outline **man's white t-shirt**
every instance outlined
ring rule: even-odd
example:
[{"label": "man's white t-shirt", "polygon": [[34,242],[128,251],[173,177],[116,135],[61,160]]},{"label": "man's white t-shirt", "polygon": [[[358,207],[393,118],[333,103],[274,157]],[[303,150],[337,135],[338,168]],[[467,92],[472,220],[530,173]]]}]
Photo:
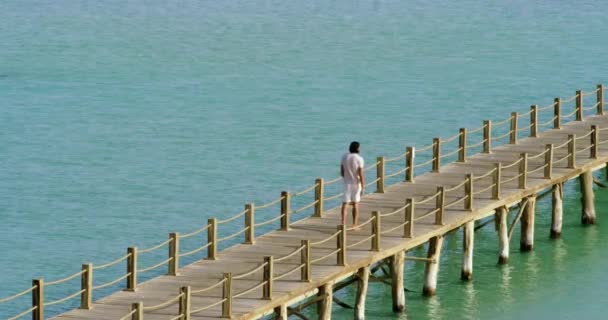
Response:
[{"label": "man's white t-shirt", "polygon": [[360,184],[358,173],[358,169],[361,168],[363,171],[364,165],[364,160],[359,154],[355,153],[346,153],[342,158],[341,164],[344,170],[344,184]]}]

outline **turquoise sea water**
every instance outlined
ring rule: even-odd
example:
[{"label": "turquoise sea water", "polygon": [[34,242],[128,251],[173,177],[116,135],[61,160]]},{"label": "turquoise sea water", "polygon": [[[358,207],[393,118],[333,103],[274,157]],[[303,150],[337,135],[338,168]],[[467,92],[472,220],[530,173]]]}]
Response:
[{"label": "turquoise sea water", "polygon": [[[399,155],[407,145],[427,145],[434,136],[451,137],[459,127],[478,127],[484,119],[501,120],[514,110],[526,110],[530,104],[548,105],[555,96],[570,97],[576,89],[593,90],[598,82],[608,84],[607,43],[608,3],[604,1],[456,1],[191,1],[67,1],[2,0],[0,10],[0,298],[28,288],[32,278],[58,279],[78,271],[82,263],[104,263],[124,254],[127,246],[147,247],[166,239],[168,231],[192,232],[211,216],[228,217],[241,211],[244,202],[264,202],[276,198],[281,190],[297,191],[308,186],[319,176],[333,179],[337,174],[337,162],[351,140],[360,140],[368,164],[378,155]],[[391,314],[389,288],[374,283],[368,299],[369,319],[505,319],[516,318],[602,319],[608,296],[603,280],[608,262],[603,245],[608,239],[608,228],[604,222],[608,199],[605,190],[597,190],[598,226],[581,228],[577,183],[570,183],[566,198],[564,240],[549,241],[549,199],[538,205],[536,252],[520,255],[514,246],[509,267],[496,266],[497,239],[491,227],[476,233],[474,282],[460,283],[460,233],[447,238],[436,298],[421,298],[423,265],[409,263],[406,271],[407,313],[398,317]],[[47,290],[48,299],[59,298],[78,290],[79,280]],[[0,318],[17,313],[29,305],[29,296],[0,307]],[[123,265],[98,275],[101,282],[122,275]],[[353,312],[335,307],[335,319],[350,319]],[[51,315],[76,306],[75,302],[47,309]],[[141,262],[150,264],[162,259],[164,251]],[[352,292],[343,291],[344,300],[352,300]],[[274,216],[277,212],[267,211],[258,218]],[[220,231],[227,235],[239,226]]]}]

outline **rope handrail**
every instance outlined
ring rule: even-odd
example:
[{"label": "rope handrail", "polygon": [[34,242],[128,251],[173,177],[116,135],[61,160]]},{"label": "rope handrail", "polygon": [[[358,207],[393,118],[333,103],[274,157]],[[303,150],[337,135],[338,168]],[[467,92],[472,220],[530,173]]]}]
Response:
[{"label": "rope handrail", "polygon": [[355,231],[357,228],[357,230],[367,225],[372,222],[375,218],[374,215],[367,220],[366,221],[359,224],[350,228],[347,228],[346,231]]},{"label": "rope handrail", "polygon": [[187,234],[181,235],[180,236],[181,239],[189,238],[190,237],[200,233],[208,229],[210,225],[209,224],[199,229]]},{"label": "rope handrail", "polygon": [[392,228],[381,232],[380,234],[382,235],[387,234],[391,232],[401,228],[408,224],[409,222],[410,221],[405,221],[407,222],[404,222],[395,227]]},{"label": "rope handrail", "polygon": [[233,299],[239,298],[245,295],[254,291],[255,290],[260,288],[265,285],[267,281],[262,281],[261,283],[257,284],[252,287],[241,292],[232,296]]},{"label": "rope handrail", "polygon": [[158,249],[168,244],[173,241],[173,238],[169,238],[169,239],[155,246],[140,250],[139,251],[140,254],[145,253],[147,253]]},{"label": "rope handrail", "polygon": [[463,147],[459,148],[451,152],[444,154],[440,156],[440,159],[454,155],[460,152],[463,148],[461,148]]},{"label": "rope handrail", "polygon": [[374,168],[380,164],[380,162],[378,161],[373,164],[367,167],[365,167],[363,171],[367,171]]},{"label": "rope handrail", "polygon": [[176,296],[168,300],[157,305],[146,307],[143,308],[143,311],[155,311],[163,309],[175,303],[181,298],[184,296],[184,293],[181,293]]},{"label": "rope handrail", "polygon": [[[223,220],[217,220],[217,224],[219,225],[230,222],[239,218],[243,216],[247,213],[248,210],[245,210],[233,216]],[[203,230],[209,227],[209,225],[207,225],[207,226],[203,228]]]},{"label": "rope handrail", "polygon": [[568,139],[567,141],[560,145],[554,147],[554,150],[556,150],[567,146],[572,140],[573,139]]},{"label": "rope handrail", "polygon": [[365,185],[366,188],[370,186],[371,186],[379,181],[380,181],[381,178],[378,178],[374,180]]},{"label": "rope handrail", "polygon": [[119,258],[115,260],[99,266],[93,265],[93,270],[98,270],[110,267],[119,263],[125,260],[131,256],[131,253],[126,254],[126,255]]},{"label": "rope handrail", "polygon": [[226,299],[228,298],[224,298],[210,305],[197,309],[191,311],[190,314],[191,315],[207,310],[223,303],[228,300]]},{"label": "rope handrail", "polygon": [[172,260],[173,260],[173,257],[171,257],[155,265],[151,266],[150,267],[138,270],[139,273],[142,273],[153,270],[167,263]]},{"label": "rope handrail", "polygon": [[312,264],[319,262],[326,259],[342,250],[343,249],[339,248],[335,250],[326,255],[316,259],[312,260],[311,263]]},{"label": "rope handrail", "polygon": [[180,315],[182,314],[178,315],[174,317],[169,319],[170,320],[181,320],[184,316],[185,315]]},{"label": "rope handrail", "polygon": [[80,295],[81,294],[86,291],[86,289],[82,289],[77,292],[65,297],[61,299],[50,302],[46,302],[45,305],[46,306],[50,306],[62,303],[75,297]]},{"label": "rope handrail", "polygon": [[425,166],[432,163],[432,162],[436,160],[436,157],[433,157],[433,158],[425,162],[418,164],[414,165],[414,168],[417,168]]},{"label": "rope handrail", "polygon": [[492,123],[493,127],[497,127],[510,122],[511,121],[513,117],[511,116],[509,116],[509,117],[501,121],[493,122]]},{"label": "rope handrail", "polygon": [[504,170],[508,169],[517,165],[522,161],[522,158],[519,158],[519,159],[510,164],[506,165],[503,165],[502,168]]},{"label": "rope handrail", "polygon": [[[245,231],[249,230],[250,226],[248,226],[237,232],[222,238],[218,239],[217,242],[220,243],[220,242],[232,239],[239,235],[244,233]],[[281,217],[280,215],[279,217]]]},{"label": "rope handrail", "polygon": [[132,319],[132,317],[137,311],[137,309],[134,309],[132,310],[127,314],[118,320],[128,320]]},{"label": "rope handrail", "polygon": [[541,112],[540,111],[550,110],[548,109],[553,109],[555,105],[556,104],[552,103],[544,107],[539,107],[538,106],[537,111]]},{"label": "rope handrail", "polygon": [[304,211],[316,205],[319,201],[320,200],[316,200],[311,203],[302,207],[292,211],[292,214],[296,214]]},{"label": "rope handrail", "polygon": [[478,181],[487,177],[493,174],[497,169],[495,168],[491,169],[491,170],[484,174],[479,176],[475,176],[473,179],[473,181]]},{"label": "rope handrail", "polygon": [[577,154],[588,151],[589,150],[595,146],[593,145],[591,145],[583,149],[576,151],[576,155]]},{"label": "rope handrail", "polygon": [[7,319],[8,320],[15,320],[20,318],[30,313],[31,312],[35,311],[38,307],[39,306],[34,306],[29,309],[20,313],[17,315]]},{"label": "rope handrail", "polygon": [[459,198],[451,203],[445,205],[444,208],[447,209],[459,203],[464,201],[465,200],[470,196],[466,195],[464,196]]},{"label": "rope handrail", "polygon": [[506,184],[517,179],[521,177],[524,173],[523,173],[516,175],[509,179],[503,180],[501,183],[501,185]]},{"label": "rope handrail", "polygon": [[338,198],[343,196],[344,195],[343,191],[342,193],[340,193],[330,197],[327,197],[323,200],[326,201],[330,201]]},{"label": "rope handrail", "polygon": [[548,150],[550,149],[548,149],[544,150],[544,151],[537,154],[533,156],[528,156],[528,160],[533,160],[539,158],[543,156],[550,151]]},{"label": "rope handrail", "polygon": [[269,220],[262,222],[254,224],[255,227],[258,227],[270,224],[279,220],[285,216],[285,214],[281,214]]},{"label": "rope handrail", "polygon": [[529,130],[533,125],[534,124],[530,124],[528,125],[517,129],[518,134],[520,132],[521,132]]},{"label": "rope handrail", "polygon": [[593,135],[593,131],[590,131],[584,135],[580,136],[576,136],[576,141],[586,138],[588,138],[592,133]]},{"label": "rope handrail", "polygon": [[554,122],[558,117],[559,116],[554,116],[554,117],[545,122],[539,124],[536,126],[541,127],[542,127],[550,125],[555,123]]},{"label": "rope handrail", "polygon": [[598,128],[598,130],[599,132],[608,131],[608,127],[604,128]]},{"label": "rope handrail", "polygon": [[338,177],[332,180],[327,181],[323,184],[326,186],[333,184],[343,179],[343,177],[339,176],[341,177]]},{"label": "rope handrail", "polygon": [[520,112],[522,113],[518,112],[517,115],[518,113],[518,117],[524,117],[531,114],[533,111],[533,109],[531,109],[525,112]]},{"label": "rope handrail", "polygon": [[251,275],[263,269],[267,264],[267,262],[265,262],[256,267],[251,270],[247,271],[246,272],[236,276],[233,276],[232,279],[237,280],[239,280]]},{"label": "rope handrail", "polygon": [[464,179],[464,181],[457,185],[446,189],[444,189],[444,193],[446,193],[454,191],[464,186],[469,180],[468,176],[467,178]]},{"label": "rope handrail", "polygon": [[179,254],[179,257],[186,257],[197,253],[202,251],[207,248],[213,244],[214,243],[210,242],[196,249],[186,252]]},{"label": "rope handrail", "polygon": [[290,258],[301,252],[305,247],[306,246],[299,246],[297,249],[290,253],[284,256],[279,258],[275,258],[274,261],[275,262],[280,262]]},{"label": "rope handrail", "polygon": [[596,94],[599,89],[597,88],[594,90],[589,92],[581,91],[581,94],[584,96],[588,95],[592,95]]},{"label": "rope handrail", "polygon": [[298,192],[294,192],[291,196],[293,198],[300,196],[309,192],[315,189],[318,185],[317,183],[316,183],[311,186],[303,190]]},{"label": "rope handrail", "polygon": [[483,140],[475,144],[469,145],[469,148],[474,148],[482,145],[486,142],[487,142],[488,139],[483,139]]},{"label": "rope handrail", "polygon": [[583,108],[584,111],[593,110],[591,109],[596,109],[597,107],[600,103],[601,102],[599,102],[595,103],[595,104],[585,108]]},{"label": "rope handrail", "polygon": [[509,130],[508,132],[502,135],[495,137],[493,137],[494,140],[498,140],[502,139],[506,137],[508,137],[512,134],[513,130]]},{"label": "rope handrail", "polygon": [[482,126],[475,129],[468,130],[468,133],[471,134],[479,132],[485,128],[486,126],[486,124],[483,124]]},{"label": "rope handrail", "polygon": [[364,243],[365,242],[370,240],[376,236],[373,234],[355,243],[348,245],[347,246],[348,249],[355,247]]},{"label": "rope handrail", "polygon": [[383,214],[380,214],[380,217],[386,217],[391,216],[404,210],[410,205],[408,202],[407,204],[391,212]]},{"label": "rope handrail", "polygon": [[496,185],[496,183],[494,183],[489,186],[481,190],[475,192],[472,194],[477,195],[483,193],[495,187]]},{"label": "rope handrail", "polygon": [[397,172],[387,175],[386,174],[384,178],[386,179],[402,174],[406,171],[407,171],[407,168],[403,168],[405,169],[402,169]]},{"label": "rope handrail", "polygon": [[302,263],[300,264],[294,268],[280,275],[274,276],[273,280],[277,281],[282,279],[288,276],[301,269],[307,264],[304,263]]},{"label": "rope handrail", "polygon": [[461,133],[459,133],[457,134],[452,136],[445,139],[440,139],[440,142],[443,143],[449,143],[453,141],[461,136]]},{"label": "rope handrail", "polygon": [[65,278],[54,281],[46,282],[45,284],[46,286],[50,286],[64,283],[77,277],[81,275],[87,271],[85,270],[81,270],[81,271],[66,277]]},{"label": "rope handrail", "polygon": [[97,290],[105,288],[115,284],[127,278],[131,275],[131,272],[127,273],[127,274],[116,279],[101,285],[95,286],[91,289],[96,290]]},{"label": "rope handrail", "polygon": [[575,115],[578,111],[578,109],[576,109],[570,113],[566,115],[563,115],[560,117],[565,118],[569,118]]},{"label": "rope handrail", "polygon": [[431,215],[435,214],[442,208],[436,208],[425,214],[421,216],[414,219],[414,221],[418,221],[426,218]]},{"label": "rope handrail", "polygon": [[385,159],[385,163],[387,163],[395,161],[402,159],[409,154],[409,151],[406,151],[406,152],[398,156],[391,158],[389,158]]},{"label": "rope handrail", "polygon": [[567,159],[571,157],[571,155],[569,154],[557,160],[553,161],[553,164],[556,164]]},{"label": "rope handrail", "polygon": [[538,172],[544,169],[549,165],[547,164],[545,164],[533,170],[529,171],[528,170],[528,175]]},{"label": "rope handrail", "polygon": [[331,240],[337,236],[343,231],[339,230],[335,232],[327,238],[320,240],[316,242],[311,242],[310,245],[311,247],[323,244]]},{"label": "rope handrail", "polygon": [[223,284],[226,280],[226,278],[225,278],[223,279],[222,279],[216,283],[208,287],[197,290],[193,290],[192,289],[191,294],[196,294],[203,293],[218,287],[219,286]]},{"label": "rope handrail", "polygon": [[0,299],[0,303],[2,303],[10,301],[15,299],[19,297],[29,293],[34,290],[39,286],[35,285],[23,291],[13,295],[14,296],[7,297]]},{"label": "rope handrail", "polygon": [[428,203],[429,202],[436,198],[440,193],[441,192],[436,192],[436,193],[423,199],[419,201],[415,201],[415,203],[416,205]]},{"label": "rope handrail", "polygon": [[419,153],[424,152],[433,148],[434,144],[435,143],[431,143],[431,144],[420,148],[415,149],[417,153]]},{"label": "rope handrail", "polygon": [[575,95],[567,99],[560,99],[561,101],[559,102],[563,103],[567,103],[575,100],[577,96]]},{"label": "rope handrail", "polygon": [[282,196],[277,199],[269,202],[263,205],[257,206],[257,204],[255,208],[259,210],[260,209],[264,209],[276,204],[282,201],[282,200],[286,197]]}]

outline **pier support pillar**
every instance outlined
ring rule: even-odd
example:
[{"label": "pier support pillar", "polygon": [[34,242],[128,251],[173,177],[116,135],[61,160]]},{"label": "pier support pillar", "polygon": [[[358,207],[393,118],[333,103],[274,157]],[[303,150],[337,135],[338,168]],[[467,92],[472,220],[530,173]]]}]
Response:
[{"label": "pier support pillar", "polygon": [[554,185],[552,189],[552,220],[550,236],[553,239],[557,239],[561,237],[562,228],[563,206],[563,183],[559,183]]},{"label": "pier support pillar", "polygon": [[508,214],[508,209],[504,206],[503,206],[496,209],[495,216],[497,231],[499,239],[499,257],[498,264],[507,264],[509,257],[509,247],[508,226],[507,222]]},{"label": "pier support pillar", "polygon": [[439,264],[441,249],[443,242],[443,236],[438,236],[430,239],[429,244],[427,258],[432,260],[426,262],[425,275],[425,281],[423,289],[423,296],[431,296],[435,295],[436,291],[437,281],[437,277],[439,269]]},{"label": "pier support pillar", "polygon": [[400,251],[391,258],[391,265],[390,263],[392,280],[391,285],[392,294],[393,312],[403,312],[405,308],[404,280],[404,278],[405,251]]},{"label": "pier support pillar", "polygon": [[365,308],[369,279],[370,270],[369,265],[358,270],[357,277],[358,277],[357,286],[357,291],[355,309],[355,313],[354,320],[365,320]]},{"label": "pier support pillar", "polygon": [[527,203],[522,215],[521,220],[521,231],[520,250],[525,252],[533,250],[534,238],[534,227],[535,213],[536,199],[536,195],[526,197]]},{"label": "pier support pillar", "polygon": [[288,312],[287,305],[283,304],[278,307],[275,308],[275,315],[274,319],[277,320],[288,320]]},{"label": "pier support pillar", "polygon": [[331,283],[327,283],[319,288],[319,296],[323,296],[323,300],[318,304],[318,320],[330,320],[331,318],[333,299],[333,286]]},{"label": "pier support pillar", "polygon": [[463,227],[463,262],[461,274],[461,280],[469,281],[472,279],[473,267],[473,257],[474,239],[474,235],[475,221],[473,220],[466,223]]},{"label": "pier support pillar", "polygon": [[582,196],[581,203],[582,201],[582,223],[586,225],[591,224],[595,224],[596,215],[594,203],[593,178],[591,171],[586,171],[579,176],[581,192]]}]

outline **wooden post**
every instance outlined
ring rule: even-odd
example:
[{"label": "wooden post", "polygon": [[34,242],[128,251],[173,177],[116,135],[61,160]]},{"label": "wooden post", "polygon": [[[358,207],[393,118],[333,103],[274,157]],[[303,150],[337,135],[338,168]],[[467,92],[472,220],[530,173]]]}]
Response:
[{"label": "wooden post", "polygon": [[574,169],[576,166],[576,136],[571,134],[567,136],[569,140],[568,147],[568,152],[569,156],[568,161],[568,168]]},{"label": "wooden post", "polygon": [[484,142],[483,145],[483,153],[491,153],[492,132],[491,120],[484,120],[483,135]]},{"label": "wooden post", "polygon": [[180,288],[180,293],[184,295],[179,299],[179,315],[182,315],[181,320],[190,320],[191,318],[191,287],[189,286],[185,286]]},{"label": "wooden post", "polygon": [[518,116],[517,112],[512,112],[511,115],[510,135],[510,139],[509,143],[512,144],[517,144],[518,132]]},{"label": "wooden post", "polygon": [[409,198],[405,200],[407,206],[405,210],[405,221],[409,223],[404,225],[404,233],[403,237],[406,238],[412,238],[414,235],[414,229],[415,207],[415,203],[413,198]]},{"label": "wooden post", "polygon": [[467,210],[472,211],[473,205],[474,192],[473,190],[474,178],[472,173],[464,175],[467,181],[464,186],[466,199],[464,201],[464,210]]},{"label": "wooden post", "polygon": [[223,273],[224,282],[223,285],[222,298],[224,301],[222,304],[222,313],[221,318],[232,318],[232,273]]},{"label": "wooden post", "polygon": [[137,311],[132,315],[131,320],[144,320],[144,313],[143,302],[138,302],[136,303],[132,303],[131,306],[131,311]]},{"label": "wooden post", "polygon": [[467,132],[466,128],[460,128],[459,143],[458,162],[466,162],[466,158],[467,152],[466,153],[467,141]]},{"label": "wooden post", "polygon": [[281,305],[277,307],[274,309],[275,315],[274,320],[288,320],[288,315],[289,317],[287,305],[285,304],[281,304]]},{"label": "wooden post", "polygon": [[508,210],[505,206],[498,207],[495,212],[495,218],[497,222],[499,242],[499,257],[498,264],[505,264],[508,262],[509,254],[509,249],[508,226]]},{"label": "wooden post", "polygon": [[592,133],[591,136],[590,141],[591,147],[590,154],[590,158],[595,159],[599,158],[598,157],[598,149],[599,135],[599,131],[597,125],[592,125],[591,128]]},{"label": "wooden post", "polygon": [[317,178],[315,181],[315,200],[316,202],[314,208],[314,213],[313,217],[322,217],[323,212],[324,192],[324,182],[323,178]]},{"label": "wooden post", "polygon": [[32,307],[36,307],[36,309],[32,311],[32,320],[44,320],[44,279],[34,279],[32,282],[32,286],[36,288],[32,292]]},{"label": "wooden post", "polygon": [[346,232],[346,225],[339,225],[338,227],[337,225],[337,230],[341,232],[337,235],[337,249],[340,249],[337,254],[337,265],[340,266],[345,266],[346,264]]},{"label": "wooden post", "polygon": [[538,137],[538,107],[537,105],[533,105],[529,108],[531,108],[530,119],[530,137]]},{"label": "wooden post", "polygon": [[289,231],[290,227],[290,196],[289,192],[285,191],[282,191],[281,194],[281,215],[282,217],[280,221],[281,221],[281,226],[280,230],[283,231]]},{"label": "wooden post", "polygon": [[380,220],[380,212],[376,211],[372,211],[372,215],[373,219],[371,223],[371,228],[373,236],[371,240],[371,251],[376,251],[376,252],[380,251],[380,235],[381,237],[380,231],[381,227]]},{"label": "wooden post", "polygon": [[592,172],[590,170],[582,173],[579,177],[580,187],[582,199],[581,198],[582,208],[582,224],[587,225],[591,224],[595,224],[596,216],[594,201],[593,180]]},{"label": "wooden post", "polygon": [[319,289],[319,295],[324,297],[320,304],[318,306],[318,320],[331,320],[332,307],[333,301],[333,285],[330,283],[326,283],[321,287]]},{"label": "wooden post", "polygon": [[80,309],[90,309],[92,304],[93,284],[92,286],[93,280],[93,269],[92,264],[82,264],[82,270],[83,272],[81,276],[81,290],[85,290],[81,294],[81,300]]},{"label": "wooden post", "polygon": [[553,240],[561,237],[562,228],[563,206],[563,183],[558,183],[552,186],[552,220],[550,236]]},{"label": "wooden post", "polygon": [[498,200],[500,199],[501,191],[501,178],[502,164],[500,163],[495,163],[495,170],[493,176],[493,183],[494,185],[492,189],[492,199],[494,200]]},{"label": "wooden post", "polygon": [[551,179],[552,175],[553,163],[553,145],[551,144],[547,144],[546,146],[545,161],[544,178],[547,179]]},{"label": "wooden post", "polygon": [[137,247],[129,247],[127,250],[128,257],[127,258],[127,274],[130,274],[127,278],[127,284],[126,291],[135,291],[137,285],[138,253]]},{"label": "wooden post", "polygon": [[558,97],[554,99],[554,129],[560,129],[561,127],[560,121],[561,119],[561,99]]},{"label": "wooden post", "polygon": [[520,160],[519,167],[519,177],[518,181],[519,181],[518,187],[521,189],[526,189],[527,187],[528,164],[528,154],[526,153],[521,153],[520,156],[521,162]]},{"label": "wooden post", "polygon": [[250,244],[250,245],[255,243],[255,207],[254,203],[247,203],[249,204],[245,204],[245,221],[244,225],[246,229],[245,234],[245,239],[244,244]]},{"label": "wooden post", "polygon": [[272,299],[273,288],[274,268],[274,261],[273,256],[265,256],[264,261],[265,265],[263,269],[263,280],[265,283],[263,287],[263,294],[262,299],[268,300]]},{"label": "wooden post", "polygon": [[414,171],[415,147],[407,147],[406,158],[406,182],[414,182]]},{"label": "wooden post", "polygon": [[170,259],[168,263],[168,275],[176,276],[179,266],[179,233],[170,233],[169,237],[173,240],[169,244],[169,257]]},{"label": "wooden post", "polygon": [[526,198],[527,199],[527,203],[524,209],[523,214],[521,218],[521,231],[520,250],[525,252],[526,251],[532,251],[534,242],[534,227],[535,213],[536,195],[533,195]]},{"label": "wooden post", "polygon": [[444,188],[444,186],[437,187],[437,191],[439,194],[436,198],[436,208],[437,212],[435,215],[435,225],[443,225],[443,219],[445,207],[444,205],[445,203],[445,195]]},{"label": "wooden post", "polygon": [[576,93],[576,121],[582,121],[583,119],[583,97],[582,92],[581,90],[577,90]]},{"label": "wooden post", "polygon": [[209,218],[208,221],[209,229],[208,227],[207,233],[208,239],[208,243],[212,243],[211,244],[207,250],[207,259],[210,260],[216,260],[217,244],[217,219],[215,218]]},{"label": "wooden post", "polygon": [[393,312],[403,312],[405,308],[404,281],[404,265],[405,251],[398,251],[395,255],[391,257],[390,261],[391,275],[391,288],[392,294]]},{"label": "wooden post", "polygon": [[384,193],[385,181],[385,159],[382,155],[382,157],[377,157],[377,160],[378,164],[376,168],[377,170],[377,184],[376,193]]},{"label": "wooden post", "polygon": [[365,320],[365,306],[368,286],[369,280],[369,273],[370,269],[368,265],[359,269],[357,273],[358,280],[357,283],[357,291],[355,309],[355,315],[354,320]]},{"label": "wooden post", "polygon": [[464,224],[463,231],[463,262],[461,274],[461,280],[469,281],[472,279],[473,265],[473,257],[475,220],[472,220]]},{"label": "wooden post", "polygon": [[443,242],[443,236],[437,236],[430,239],[429,242],[427,258],[432,260],[426,262],[425,275],[425,281],[423,289],[423,296],[431,296],[435,295],[436,291],[437,281],[437,276],[439,269],[439,264],[441,249]]},{"label": "wooden post", "polygon": [[441,142],[440,138],[434,138],[433,141],[433,157],[432,168],[432,172],[439,172],[440,168],[441,152]]},{"label": "wooden post", "polygon": [[604,105],[603,96],[603,86],[602,84],[598,84],[597,87],[597,113],[598,115],[602,115],[604,114],[603,109]]},{"label": "wooden post", "polygon": [[301,240],[301,245],[303,248],[301,252],[301,262],[299,262],[305,266],[301,269],[301,280],[304,282],[310,282],[311,280],[311,257],[310,253],[311,251],[310,240]]}]

